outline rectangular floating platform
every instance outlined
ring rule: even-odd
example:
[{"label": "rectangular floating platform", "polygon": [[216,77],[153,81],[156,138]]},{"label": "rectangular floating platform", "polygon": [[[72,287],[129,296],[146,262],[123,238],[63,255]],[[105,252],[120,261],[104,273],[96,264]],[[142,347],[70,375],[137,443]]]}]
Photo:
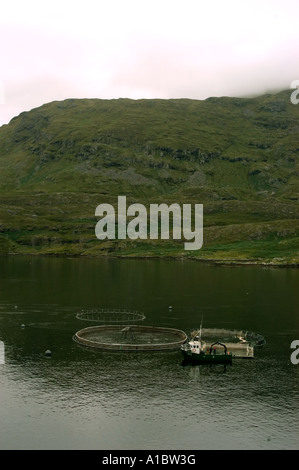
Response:
[{"label": "rectangular floating platform", "polygon": [[[246,359],[246,358],[250,359],[254,358],[254,348],[247,343],[225,343],[228,352],[230,352],[233,358],[242,358]],[[216,345],[212,347],[217,349],[215,350],[222,350],[224,349],[220,345]],[[206,342],[207,348],[210,348],[212,343],[210,343]]]}]

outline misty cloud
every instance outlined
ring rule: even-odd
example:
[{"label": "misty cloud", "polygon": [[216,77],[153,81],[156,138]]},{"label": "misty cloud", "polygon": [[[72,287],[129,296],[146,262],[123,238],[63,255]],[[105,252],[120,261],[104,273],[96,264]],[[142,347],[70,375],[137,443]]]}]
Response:
[{"label": "misty cloud", "polygon": [[6,123],[14,116],[50,101],[72,98],[101,98],[106,99],[122,97],[134,98],[181,98],[204,99],[210,96],[240,96],[256,94],[275,89],[289,88],[292,81],[299,79],[299,64],[296,60],[299,42],[299,31],[297,22],[299,5],[295,0],[269,0],[259,1],[215,0],[209,3],[201,0],[189,0],[185,3],[167,0],[160,2],[153,0],[150,4],[142,5],[137,0],[102,2],[87,0],[83,3],[48,1],[42,3],[32,0],[25,3],[17,0],[2,7],[0,22],[0,42],[5,45],[1,51],[0,123]]}]

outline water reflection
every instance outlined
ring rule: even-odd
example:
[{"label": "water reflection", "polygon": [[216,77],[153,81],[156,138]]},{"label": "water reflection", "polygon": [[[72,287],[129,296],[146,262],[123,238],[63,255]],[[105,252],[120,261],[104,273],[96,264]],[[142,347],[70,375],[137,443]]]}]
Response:
[{"label": "water reflection", "polygon": [[[205,448],[298,448],[298,390],[299,368],[290,364],[290,344],[299,334],[297,310],[299,272],[294,270],[247,268],[215,268],[198,264],[165,261],[36,259],[26,258],[0,258],[0,339],[5,345],[5,364],[0,366],[1,412],[0,448],[100,448],[104,449]],[[86,325],[76,318],[77,311],[96,306],[105,308],[126,307],[145,312],[147,325],[168,326],[188,331],[198,327],[203,313],[206,327],[233,330],[251,330],[263,335],[267,342],[265,348],[258,350],[253,361],[236,360],[231,367],[182,366],[181,352],[125,354],[95,351],[76,344],[72,339],[73,334]],[[53,351],[50,359],[44,355],[47,349]]]}]

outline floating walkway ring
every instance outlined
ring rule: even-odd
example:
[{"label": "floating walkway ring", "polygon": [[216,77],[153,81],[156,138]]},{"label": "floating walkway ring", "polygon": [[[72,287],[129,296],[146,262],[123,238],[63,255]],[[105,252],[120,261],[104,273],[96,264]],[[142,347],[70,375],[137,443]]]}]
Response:
[{"label": "floating walkway ring", "polygon": [[175,350],[180,348],[183,343],[187,340],[187,336],[185,332],[176,329],[160,327],[132,325],[124,328],[123,325],[105,325],[103,326],[96,326],[88,327],[78,331],[73,338],[77,343],[85,346],[102,350],[119,351],[156,351]]},{"label": "floating walkway ring", "polygon": [[76,314],[76,318],[82,320],[87,321],[91,321],[99,323],[108,324],[134,324],[132,323],[143,321],[146,317],[144,313],[136,311],[137,310],[106,308],[108,309],[100,308],[99,309],[85,310],[80,311]]}]

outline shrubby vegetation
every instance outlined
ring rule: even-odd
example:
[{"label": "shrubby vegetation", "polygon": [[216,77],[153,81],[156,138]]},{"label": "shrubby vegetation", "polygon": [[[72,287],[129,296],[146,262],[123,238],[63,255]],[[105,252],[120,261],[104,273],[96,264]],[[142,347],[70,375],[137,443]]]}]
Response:
[{"label": "shrubby vegetation", "polygon": [[[49,103],[37,109],[21,114],[0,129],[0,253],[22,253],[55,255],[116,256],[173,256],[232,263],[246,262],[285,265],[299,265],[298,209],[299,189],[299,108],[290,102],[290,90],[253,98],[210,98],[204,101],[188,100],[69,100]],[[153,202],[204,204],[204,246],[197,252],[184,252],[181,241],[126,240],[98,241],[94,233],[96,220],[94,213],[96,206],[104,202],[117,205],[117,195],[126,195],[129,203],[140,202],[146,206]]]}]

